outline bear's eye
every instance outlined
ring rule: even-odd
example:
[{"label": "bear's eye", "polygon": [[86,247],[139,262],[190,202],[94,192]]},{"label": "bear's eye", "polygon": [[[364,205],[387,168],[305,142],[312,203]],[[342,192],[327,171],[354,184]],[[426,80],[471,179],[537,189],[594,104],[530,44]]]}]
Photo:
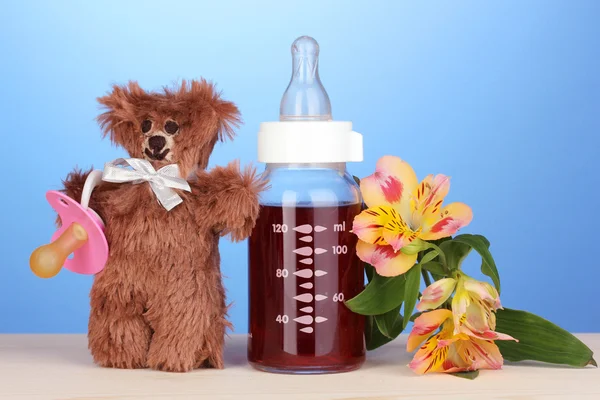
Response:
[{"label": "bear's eye", "polygon": [[151,130],[152,126],[152,121],[148,119],[147,119],[142,122],[141,127],[142,133],[147,133]]},{"label": "bear's eye", "polygon": [[165,132],[171,135],[175,134],[177,133],[179,129],[179,125],[174,121],[167,121],[164,126],[164,128]]}]

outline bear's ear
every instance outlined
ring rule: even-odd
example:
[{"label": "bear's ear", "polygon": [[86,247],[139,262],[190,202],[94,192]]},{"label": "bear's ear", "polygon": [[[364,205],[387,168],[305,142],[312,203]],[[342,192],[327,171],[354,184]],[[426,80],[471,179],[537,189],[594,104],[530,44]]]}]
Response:
[{"label": "bear's ear", "polygon": [[219,140],[223,141],[227,138],[232,140],[235,135],[234,129],[239,127],[242,121],[239,110],[233,102],[226,101],[221,98],[218,92],[214,97],[212,106],[216,114],[218,121],[218,136]]},{"label": "bear's ear", "polygon": [[[232,139],[235,135],[234,129],[238,127],[242,122],[239,110],[235,104],[221,98],[221,93],[217,92],[213,84],[203,79],[199,80],[192,80],[188,83],[184,80],[181,85],[179,91],[179,96],[188,100],[188,103],[194,111],[206,112],[208,108],[215,117],[217,138],[222,141],[226,139]],[[191,117],[196,117],[203,118],[205,115],[194,115]]]},{"label": "bear's ear", "polygon": [[120,86],[115,84],[111,93],[96,100],[103,106],[105,112],[96,118],[103,130],[105,136],[109,134],[112,142],[121,142],[117,132],[128,126],[135,127],[141,123],[136,119],[136,114],[141,104],[148,96],[146,92],[135,81],[131,81],[126,85]]}]

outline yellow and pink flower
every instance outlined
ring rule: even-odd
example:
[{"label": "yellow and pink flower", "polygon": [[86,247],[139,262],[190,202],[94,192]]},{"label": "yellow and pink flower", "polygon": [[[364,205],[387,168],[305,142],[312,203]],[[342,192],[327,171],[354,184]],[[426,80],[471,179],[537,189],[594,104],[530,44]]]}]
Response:
[{"label": "yellow and pink flower", "polygon": [[[482,369],[500,369],[503,364],[503,358],[496,344],[491,340],[486,340],[470,336],[464,333],[456,333],[451,311],[446,309],[439,309],[422,314],[415,320],[413,329],[409,336],[407,344],[407,351],[411,352],[419,348],[409,366],[418,374],[423,374],[431,372],[453,372],[470,371]],[[440,332],[435,333],[441,327]]]},{"label": "yellow and pink flower", "polygon": [[445,278],[435,282],[425,289],[419,302],[416,307],[418,311],[424,311],[436,309],[449,299],[452,294],[456,291],[451,303],[452,307],[454,334],[465,334],[472,337],[487,340],[516,340],[510,336],[493,330],[496,328],[496,320],[495,311],[502,308],[498,292],[494,287],[485,282],[478,281],[460,273],[457,278]]},{"label": "yellow and pink flower", "polygon": [[406,254],[400,250],[418,239],[425,240],[434,240],[454,235],[459,229],[469,224],[472,219],[472,211],[466,204],[455,202],[444,206],[443,201],[449,190],[449,177],[442,175],[429,175],[419,183],[413,169],[409,164],[394,156],[384,156],[377,162],[375,174],[361,180],[360,186],[364,201],[368,208],[360,213],[354,220],[353,231],[358,237],[357,254],[364,261],[374,266],[381,276],[394,276],[406,273],[417,261],[417,254]]},{"label": "yellow and pink flower", "polygon": [[496,324],[496,310],[502,308],[499,295],[496,289],[491,285],[485,282],[478,281],[462,274],[457,279],[456,289],[456,293],[452,301],[453,318],[455,327],[455,333],[464,333],[470,336],[487,340],[517,340],[510,336],[502,333],[495,332]]}]

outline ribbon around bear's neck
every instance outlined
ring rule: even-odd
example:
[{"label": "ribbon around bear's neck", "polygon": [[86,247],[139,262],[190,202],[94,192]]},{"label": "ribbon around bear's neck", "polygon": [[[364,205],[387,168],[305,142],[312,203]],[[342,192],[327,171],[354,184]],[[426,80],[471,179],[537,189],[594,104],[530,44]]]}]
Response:
[{"label": "ribbon around bear's neck", "polygon": [[[161,205],[168,211],[180,204],[183,200],[172,188],[183,190],[191,192],[191,188],[187,181],[180,177],[177,164],[171,164],[163,167],[156,171],[149,161],[143,159],[131,158],[126,159],[120,158],[106,164],[102,176],[103,181],[115,183],[121,183],[130,182],[134,184],[138,184],[144,182],[149,182],[153,191]],[[132,169],[125,168],[129,165]]]}]

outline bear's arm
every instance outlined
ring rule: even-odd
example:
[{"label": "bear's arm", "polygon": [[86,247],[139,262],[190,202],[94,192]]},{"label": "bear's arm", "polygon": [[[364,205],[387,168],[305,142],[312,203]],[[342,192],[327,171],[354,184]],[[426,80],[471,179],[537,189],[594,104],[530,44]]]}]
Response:
[{"label": "bear's arm", "polygon": [[205,222],[216,232],[222,235],[230,234],[233,241],[241,241],[249,236],[255,224],[259,211],[259,193],[266,188],[266,181],[258,177],[254,168],[248,167],[241,171],[238,162],[232,162],[224,167],[216,167],[210,171],[197,171],[194,183],[198,188],[201,195],[199,207],[195,207],[196,220]]}]

